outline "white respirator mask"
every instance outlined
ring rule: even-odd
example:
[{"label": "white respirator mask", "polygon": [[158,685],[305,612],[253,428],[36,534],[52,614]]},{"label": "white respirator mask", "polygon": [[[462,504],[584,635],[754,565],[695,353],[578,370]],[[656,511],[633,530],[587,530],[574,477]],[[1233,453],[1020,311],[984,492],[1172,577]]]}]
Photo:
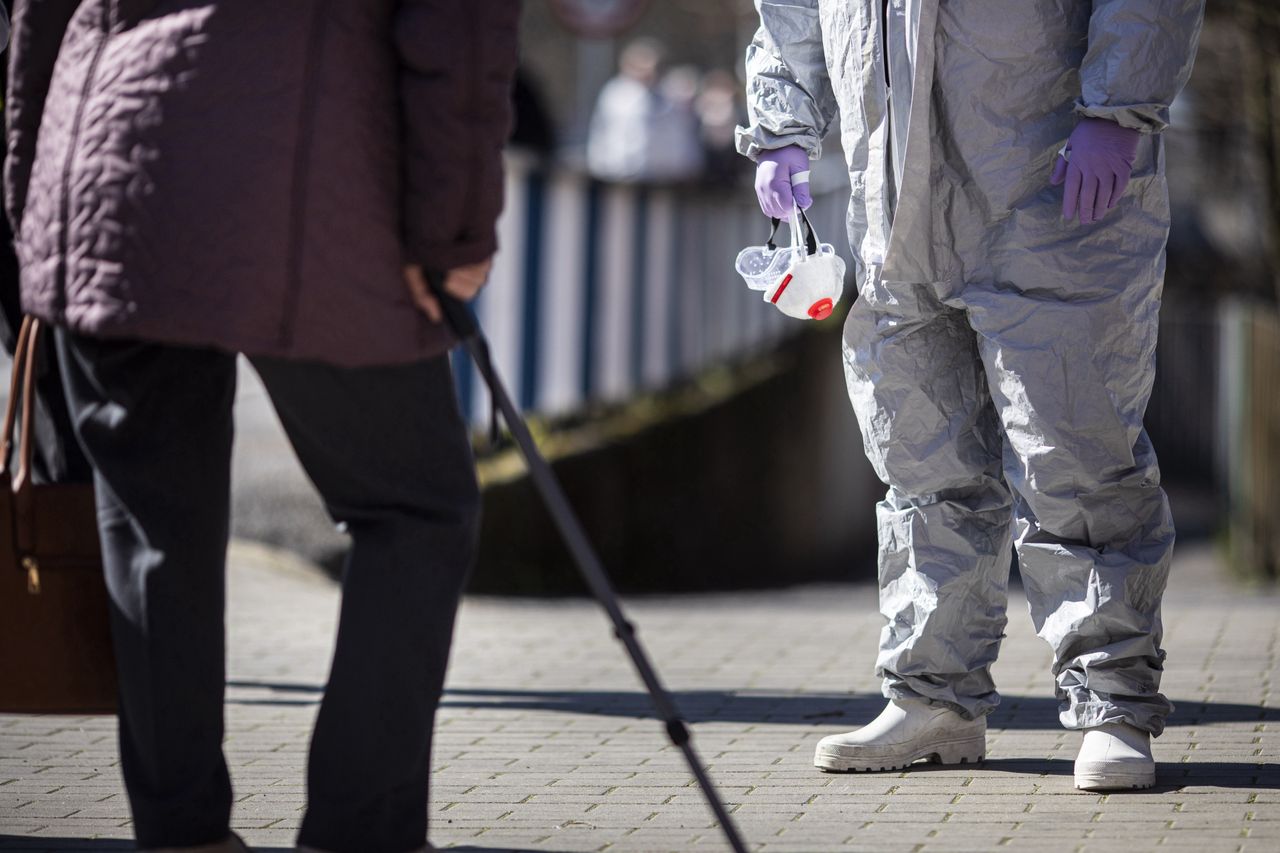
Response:
[{"label": "white respirator mask", "polygon": [[[781,221],[772,218],[772,229],[766,245],[749,247],[741,251],[736,259],[735,268],[751,289],[761,291],[763,300],[772,304],[788,316],[800,319],[824,320],[831,315],[843,292],[845,272],[845,264],[832,245],[819,242],[805,213],[797,207],[792,210],[790,219],[791,245],[778,250],[774,240]],[[805,232],[802,238],[802,224]]]}]

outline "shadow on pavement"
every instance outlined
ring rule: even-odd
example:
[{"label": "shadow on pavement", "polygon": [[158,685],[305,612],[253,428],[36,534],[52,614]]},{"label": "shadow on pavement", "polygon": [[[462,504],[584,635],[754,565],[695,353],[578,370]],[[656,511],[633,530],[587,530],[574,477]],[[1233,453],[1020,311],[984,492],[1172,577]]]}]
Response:
[{"label": "shadow on pavement", "polygon": [[1189,787],[1207,787],[1280,790],[1280,764],[1258,764],[1223,762],[1190,762],[1177,764],[1163,763],[1157,764],[1157,786],[1136,794],[1153,794],[1174,792]]},{"label": "shadow on pavement", "polygon": [[[71,838],[21,836],[0,834],[0,850],[24,851],[22,853],[64,853],[68,851],[110,851],[110,853],[120,853],[137,850],[132,840],[83,839]],[[463,853],[497,853],[514,849],[509,847],[495,848],[468,846],[440,848]],[[253,853],[293,853],[294,848],[252,846]],[[538,848],[546,853],[556,853],[542,848]]]},{"label": "shadow on pavement", "polygon": [[[0,834],[0,850],[13,850],[25,853],[64,853],[64,851],[124,851],[133,851],[137,849],[132,840],[110,839],[94,839],[20,836]],[[266,847],[253,847],[254,853],[293,853],[294,848]]]},{"label": "shadow on pavement", "polygon": [[[673,691],[673,698],[686,720],[692,723],[721,722],[802,724],[825,720],[841,720],[857,726],[879,714],[885,700],[878,694],[836,693],[770,693],[751,691]],[[545,711],[633,718],[651,718],[654,710],[646,693],[635,691],[557,691],[454,688],[447,689],[441,707]],[[1236,722],[1280,722],[1280,709],[1246,704],[1173,699],[1176,709],[1170,725],[1181,726]],[[1055,698],[1005,695],[999,708],[987,719],[991,729],[1036,730],[1058,728],[1058,702]],[[229,687],[269,691],[267,696],[229,699],[232,705],[310,705],[318,703],[324,688],[320,685],[237,680],[228,682]]]},{"label": "shadow on pavement", "polygon": [[[1189,787],[1203,787],[1280,790],[1280,764],[1229,762],[1203,762],[1181,763],[1159,762],[1157,766],[1157,783],[1154,788],[1117,792],[1125,797],[1173,793]],[[1052,776],[1071,777],[1073,773],[1073,761],[1068,759],[988,758],[972,766],[975,770],[986,772],[1002,772],[1026,776]],[[911,774],[938,772],[954,773],[964,767],[919,763],[911,767]]]},{"label": "shadow on pavement", "polygon": [[60,853],[64,851],[132,851],[136,849],[133,841],[125,840],[85,839],[49,837],[37,837],[0,834],[0,850],[19,850],[28,853]]},{"label": "shadow on pavement", "polygon": [[[768,724],[841,724],[853,728],[874,718],[883,707],[884,699],[876,694],[771,694],[742,691],[685,691],[672,694],[685,719],[692,724],[716,722]],[[633,691],[545,691],[448,688],[441,707],[563,712],[651,720],[654,713],[647,694]],[[1280,789],[1280,765],[1242,762],[1161,763],[1158,773],[1158,786],[1143,793],[1167,793],[1187,786],[1261,789]],[[1175,726],[1201,726],[1219,723],[1280,721],[1280,709],[1254,705],[1174,700],[1177,709],[1170,721]],[[987,719],[992,730],[1058,730],[1058,701],[1052,698],[1005,695],[1000,707]],[[231,704],[310,705],[319,702],[322,686],[233,680],[230,687],[266,690],[283,696],[233,700]],[[996,759],[985,760],[980,766],[984,770],[1030,775],[1066,775],[1072,773],[1071,761],[1040,759]],[[911,772],[952,771],[956,768],[919,763]],[[1212,734],[1199,737],[1212,741]]]}]

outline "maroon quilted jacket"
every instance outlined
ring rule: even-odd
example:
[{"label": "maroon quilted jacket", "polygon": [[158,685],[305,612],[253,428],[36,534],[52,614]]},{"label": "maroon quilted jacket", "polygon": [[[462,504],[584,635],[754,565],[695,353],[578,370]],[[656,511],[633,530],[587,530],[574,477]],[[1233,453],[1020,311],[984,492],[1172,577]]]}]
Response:
[{"label": "maroon quilted jacket", "polygon": [[7,110],[6,204],[17,239],[25,311],[78,332],[316,360],[349,366],[403,362],[442,352],[446,335],[411,306],[400,272],[406,260],[442,270],[489,257],[496,249],[495,222],[502,205],[501,149],[510,125],[510,88],[515,66],[518,0],[17,0]]}]

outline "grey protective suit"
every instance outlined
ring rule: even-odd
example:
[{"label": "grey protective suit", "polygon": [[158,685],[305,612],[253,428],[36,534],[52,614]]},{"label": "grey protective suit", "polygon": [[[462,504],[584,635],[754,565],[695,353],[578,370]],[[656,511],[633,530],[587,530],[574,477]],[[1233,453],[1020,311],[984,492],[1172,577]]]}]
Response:
[{"label": "grey protective suit", "polygon": [[[838,116],[853,189],[848,224],[861,293],[846,322],[843,351],[849,388],[868,456],[890,490],[878,507],[880,600],[886,618],[877,665],[888,697],[924,697],[974,717],[991,711],[1000,701],[990,674],[1003,635],[1011,538],[1016,548],[1036,631],[1053,647],[1062,724],[1077,729],[1122,720],[1159,735],[1172,705],[1158,691],[1162,665],[1160,605],[1175,535],[1156,460],[1141,421],[1151,390],[1169,214],[1161,138],[1171,102],[1189,76],[1204,11],[1199,0],[756,0],[762,24],[747,54],[750,127],[738,129],[739,151],[748,156],[794,143],[819,156],[822,139]],[[1081,116],[1103,117],[1143,132],[1132,180],[1118,207],[1090,226],[1063,220],[1061,189],[1048,185],[1055,157]]]}]

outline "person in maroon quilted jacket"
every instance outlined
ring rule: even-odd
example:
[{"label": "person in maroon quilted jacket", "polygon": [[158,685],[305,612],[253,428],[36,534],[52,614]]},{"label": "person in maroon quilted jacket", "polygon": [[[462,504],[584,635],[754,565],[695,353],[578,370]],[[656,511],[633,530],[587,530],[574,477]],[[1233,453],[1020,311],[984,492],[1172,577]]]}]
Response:
[{"label": "person in maroon quilted jacket", "polygon": [[371,852],[420,850],[426,842],[430,743],[460,591],[474,551],[479,500],[467,435],[455,399],[445,352],[450,344],[422,271],[440,271],[454,296],[472,298],[487,276],[502,199],[501,151],[510,125],[510,90],[516,62],[517,0],[17,0],[10,60],[5,197],[19,258],[23,309],[56,327],[59,358],[77,436],[94,467],[120,683],[120,749],[138,844],[143,849],[243,850],[229,828],[232,792],[223,752],[224,586],[236,353],[247,354],[267,388],[286,431],[333,517],[352,533],[336,653],[311,745],[306,813],[299,835],[300,849]]}]

